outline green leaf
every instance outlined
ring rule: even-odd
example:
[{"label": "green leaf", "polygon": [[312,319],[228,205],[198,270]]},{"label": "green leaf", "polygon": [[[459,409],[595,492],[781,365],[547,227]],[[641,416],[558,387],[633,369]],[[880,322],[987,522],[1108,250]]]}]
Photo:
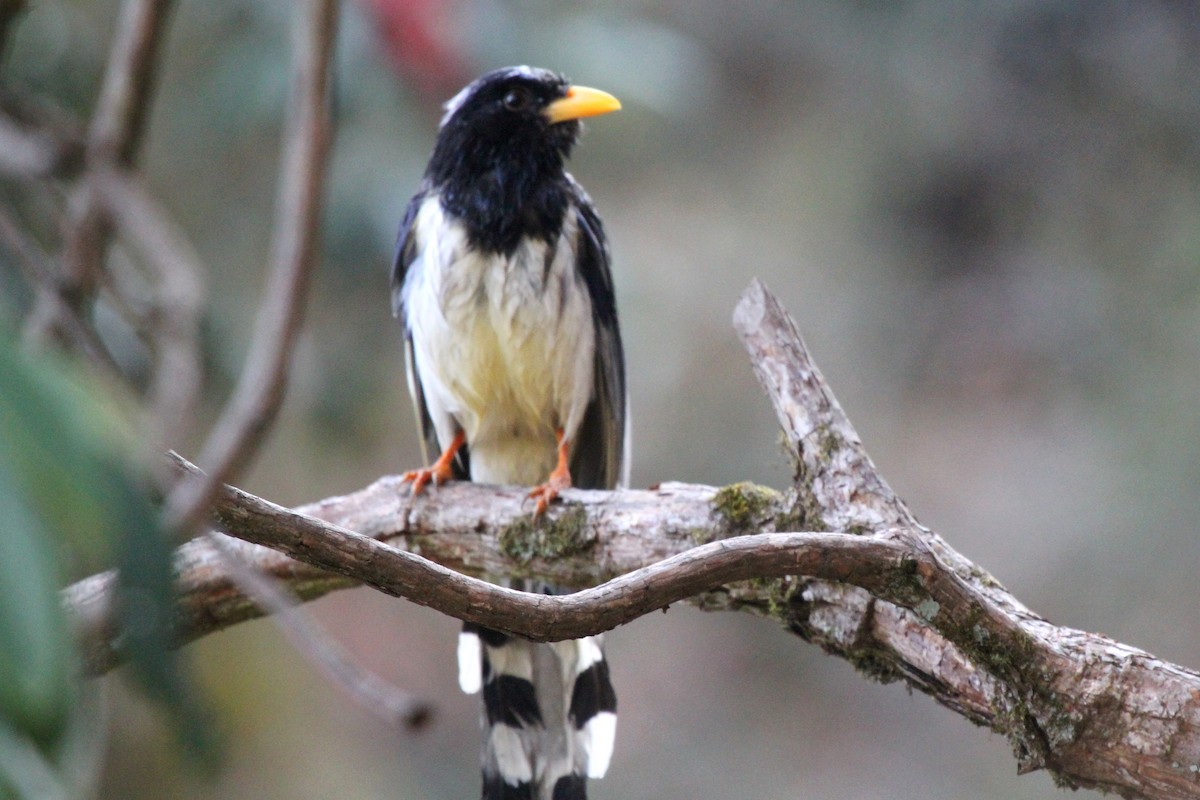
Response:
[{"label": "green leaf", "polygon": [[14,730],[29,735],[50,753],[61,735],[75,696],[76,665],[71,637],[58,592],[61,585],[60,550],[68,545],[104,553],[119,569],[117,620],[122,632],[118,641],[140,686],[170,713],[186,749],[210,765],[217,754],[210,728],[185,676],[180,653],[174,647],[174,587],[171,546],[141,474],[133,470],[132,438],[107,395],[53,359],[31,360],[0,338],[0,715]]},{"label": "green leaf", "polygon": [[133,484],[127,481],[113,481],[109,495],[123,524],[123,536],[117,556],[119,575],[119,621],[123,632],[120,644],[141,687],[168,710],[187,753],[208,770],[216,766],[218,748],[206,710],[197,703],[186,675],[184,660],[176,646],[174,621],[175,591],[171,546],[158,525],[158,519],[143,494],[133,490]]},{"label": "green leaf", "polygon": [[53,746],[64,729],[75,694],[72,642],[59,597],[60,576],[52,539],[35,510],[19,490],[0,449],[0,551],[0,714],[13,727],[25,733],[46,749]]}]

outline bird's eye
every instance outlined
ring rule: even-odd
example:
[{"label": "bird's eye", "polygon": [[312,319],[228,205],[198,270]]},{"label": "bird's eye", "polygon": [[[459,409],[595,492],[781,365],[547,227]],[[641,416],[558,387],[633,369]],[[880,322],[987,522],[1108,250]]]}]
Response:
[{"label": "bird's eye", "polygon": [[511,111],[520,111],[529,107],[532,101],[532,95],[527,89],[521,88],[516,88],[509,91],[503,98],[503,103],[506,108]]}]

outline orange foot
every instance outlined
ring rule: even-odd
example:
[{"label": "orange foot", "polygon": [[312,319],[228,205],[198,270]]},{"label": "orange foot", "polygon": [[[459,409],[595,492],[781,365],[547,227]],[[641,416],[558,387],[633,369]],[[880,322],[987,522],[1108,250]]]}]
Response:
[{"label": "orange foot", "polygon": [[536,500],[534,515],[535,520],[544,514],[548,508],[549,504],[557,498],[560,491],[572,487],[572,481],[568,465],[568,455],[569,445],[560,428],[556,433],[558,444],[558,459],[557,464],[550,474],[546,482],[532,489],[528,494],[528,498]]},{"label": "orange foot", "polygon": [[412,470],[404,473],[401,477],[402,482],[412,482],[412,496],[419,495],[430,482],[436,486],[450,479],[453,475],[452,463],[457,453],[464,443],[465,437],[464,432],[458,431],[450,445],[439,457],[431,467]]}]

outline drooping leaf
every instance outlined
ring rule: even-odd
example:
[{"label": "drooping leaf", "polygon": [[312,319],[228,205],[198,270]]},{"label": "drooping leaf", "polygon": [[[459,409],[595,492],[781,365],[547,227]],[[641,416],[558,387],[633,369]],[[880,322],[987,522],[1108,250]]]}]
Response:
[{"label": "drooping leaf", "polygon": [[141,687],[168,711],[186,752],[207,769],[216,765],[217,745],[206,711],[197,701],[186,674],[186,663],[176,646],[174,621],[175,593],[171,545],[161,530],[144,493],[137,492],[129,481],[117,480],[109,488],[116,515],[123,523],[123,534],[117,555],[119,575],[118,617],[122,632],[120,647]]},{"label": "drooping leaf", "polygon": [[215,752],[209,727],[184,675],[181,656],[173,646],[174,593],[171,544],[163,532],[144,479],[134,465],[131,435],[102,388],[52,359],[31,359],[0,339],[0,715],[14,729],[31,736],[50,752],[61,734],[73,702],[77,671],[70,634],[57,590],[62,586],[60,554],[67,546],[109,553],[105,561],[118,567],[120,577],[116,611],[120,634],[118,642],[140,687],[168,711],[187,750],[210,763]]},{"label": "drooping leaf", "polygon": [[71,642],[67,623],[59,598],[60,574],[54,550],[55,544],[39,516],[13,478],[0,449],[0,623],[0,714],[12,728],[26,734],[44,748],[51,748],[64,730],[75,693]]}]

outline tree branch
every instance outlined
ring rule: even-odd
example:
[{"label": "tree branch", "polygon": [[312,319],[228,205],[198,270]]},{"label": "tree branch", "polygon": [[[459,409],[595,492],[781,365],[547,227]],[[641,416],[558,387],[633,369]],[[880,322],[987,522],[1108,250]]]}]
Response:
[{"label": "tree branch", "polygon": [[[1188,798],[1200,791],[1200,675],[1100,636],[1053,625],[1031,613],[993,579],[915,521],[876,471],[781,306],[757,283],[738,306],[737,323],[797,451],[797,487],[788,495],[744,484],[719,489],[670,483],[648,491],[568,491],[542,524],[533,526],[521,490],[453,483],[412,501],[396,478],[386,478],[351,496],[330,498],[293,513],[228,486],[217,497],[215,514],[229,534],[274,548],[238,543],[242,553],[308,598],[360,582],[474,622],[538,640],[594,634],[685,598],[707,609],[737,609],[767,615],[882,681],[901,679],[959,713],[1010,737],[1022,772],[1047,767],[1063,785],[1115,791],[1129,797]],[[257,614],[217,568],[203,542],[190,542],[177,553],[182,595],[178,625],[186,640]],[[88,630],[88,663],[101,670],[115,663],[103,607],[111,577],[96,576],[69,589],[66,598]],[[531,576],[566,585],[597,587],[564,597],[530,596],[459,574]],[[836,519],[846,532],[783,533],[804,523],[827,525]]]},{"label": "tree branch", "polygon": [[[20,119],[7,108],[3,108],[4,113],[0,115],[0,171],[6,175],[26,180],[69,175],[77,170],[83,159],[84,144],[82,136],[58,129],[52,122],[45,120],[33,122]],[[6,97],[1,100],[12,101]]]},{"label": "tree branch", "polygon": [[216,489],[248,461],[272,423],[283,399],[291,354],[301,326],[308,285],[317,260],[317,247],[328,154],[332,139],[331,99],[331,62],[336,35],[338,3],[334,0],[308,0],[302,22],[296,26],[293,49],[293,96],[285,132],[270,259],[271,269],[256,322],[251,347],[235,390],[197,460],[209,474],[181,481],[170,494],[165,517],[171,526],[186,527],[198,521]]},{"label": "tree branch", "polygon": [[[121,5],[113,44],[96,107],[89,126],[85,151],[86,168],[111,164],[124,168],[131,165],[141,140],[155,78],[159,46],[171,4],[168,0],[126,0]],[[70,302],[77,307],[89,301],[101,277],[103,256],[109,233],[103,209],[86,172],[71,196],[64,238],[65,277],[70,283]]]},{"label": "tree branch", "polygon": [[[826,650],[853,659],[863,646],[862,625],[870,620],[869,652],[886,673],[895,673],[942,701],[938,688],[913,675],[913,667],[936,681],[941,678],[938,662],[915,661],[905,642],[932,629],[977,670],[992,677],[997,690],[991,699],[991,728],[1008,735],[1022,773],[1046,767],[1065,786],[1096,788],[1132,796],[1183,798],[1200,794],[1200,675],[1097,635],[1056,626],[1033,614],[991,576],[964,557],[933,532],[916,524],[912,514],[876,471],[855,431],[823,379],[787,313],[760,281],[754,281],[737,307],[734,322],[797,458],[797,487],[807,516],[844,530],[889,537],[884,528],[902,523],[912,551],[932,558],[917,558],[922,586],[932,604],[893,609],[856,589],[801,581],[781,584],[796,609],[785,621],[803,636],[811,634]],[[815,603],[828,604],[832,597],[848,615],[847,624],[825,630],[810,625]],[[878,624],[882,608],[890,622],[881,628]]]},{"label": "tree branch", "polygon": [[46,308],[51,309],[59,320],[63,334],[86,360],[103,373],[113,376],[119,375],[120,370],[90,324],[80,318],[61,296],[55,268],[49,257],[9,212],[7,208],[0,207],[0,243],[12,253],[28,284],[42,300]]},{"label": "tree branch", "polygon": [[[203,278],[206,271],[201,260],[184,233],[135,175],[104,167],[92,170],[91,181],[119,234],[139,252],[153,277],[148,299],[142,303],[136,326],[151,348],[155,361],[148,391],[149,405],[156,429],[154,435],[147,438],[161,448],[166,442],[183,441],[202,383],[202,359],[200,349],[200,327],[206,293]],[[134,293],[117,291],[126,302]],[[113,270],[110,277],[116,285],[116,276]]]}]

